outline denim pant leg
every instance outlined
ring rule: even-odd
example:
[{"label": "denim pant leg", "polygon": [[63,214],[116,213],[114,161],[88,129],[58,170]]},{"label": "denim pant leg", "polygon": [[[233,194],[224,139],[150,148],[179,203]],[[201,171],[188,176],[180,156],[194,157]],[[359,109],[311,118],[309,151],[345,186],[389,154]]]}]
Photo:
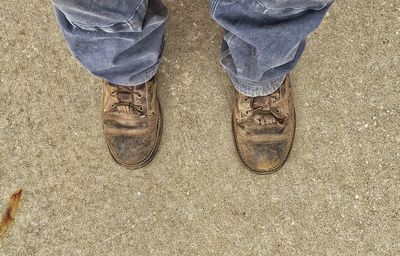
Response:
[{"label": "denim pant leg", "polygon": [[165,22],[167,15],[167,10],[160,0],[116,0],[112,1],[94,0],[52,0],[59,24],[71,51],[82,64],[93,74],[115,84],[131,86],[141,84],[151,79],[157,71],[163,49],[164,41]]},{"label": "denim pant leg", "polygon": [[209,0],[213,18],[224,28],[224,33],[221,52],[221,63],[228,72],[235,87],[238,91],[246,95],[255,97],[271,94],[280,87],[285,77],[294,67],[298,61],[304,49],[307,35],[317,28],[333,0],[213,0]]}]

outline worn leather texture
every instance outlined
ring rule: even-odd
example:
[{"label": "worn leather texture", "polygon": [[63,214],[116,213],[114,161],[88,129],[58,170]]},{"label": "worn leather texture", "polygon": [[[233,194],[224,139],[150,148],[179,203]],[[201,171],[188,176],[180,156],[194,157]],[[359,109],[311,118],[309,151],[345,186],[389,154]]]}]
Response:
[{"label": "worn leather texture", "polygon": [[126,167],[135,169],[146,165],[154,156],[158,147],[161,134],[161,116],[159,102],[157,96],[157,90],[156,79],[154,78],[148,82],[141,85],[128,87],[114,85],[106,81],[103,86],[103,103],[102,116],[104,136],[108,147],[114,159],[120,164]]},{"label": "worn leather texture", "polygon": [[233,126],[236,145],[243,162],[251,169],[257,172],[264,173],[269,173],[274,172],[280,168],[288,157],[294,139],[295,125],[295,112],[291,86],[290,77],[287,76],[281,87],[276,91],[268,96],[254,97],[249,97],[236,91],[235,103],[233,113]]}]

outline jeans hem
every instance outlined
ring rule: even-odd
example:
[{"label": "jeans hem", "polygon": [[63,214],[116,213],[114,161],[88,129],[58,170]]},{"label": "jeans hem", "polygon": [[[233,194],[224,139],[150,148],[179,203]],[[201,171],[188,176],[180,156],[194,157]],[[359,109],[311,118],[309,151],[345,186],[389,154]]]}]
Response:
[{"label": "jeans hem", "polygon": [[229,75],[231,80],[236,90],[245,95],[251,97],[267,96],[273,93],[281,87],[286,76],[286,74],[281,77],[276,78],[270,81],[264,82],[256,82],[240,79],[235,76],[236,75],[230,74]]},{"label": "jeans hem", "polygon": [[153,78],[156,74],[158,72],[158,68],[160,64],[161,63],[157,63],[157,64],[138,74],[133,76],[128,80],[130,81],[125,83],[123,82],[117,81],[113,81],[109,79],[105,78],[104,79],[111,83],[116,85],[127,86],[137,86],[147,82]]}]

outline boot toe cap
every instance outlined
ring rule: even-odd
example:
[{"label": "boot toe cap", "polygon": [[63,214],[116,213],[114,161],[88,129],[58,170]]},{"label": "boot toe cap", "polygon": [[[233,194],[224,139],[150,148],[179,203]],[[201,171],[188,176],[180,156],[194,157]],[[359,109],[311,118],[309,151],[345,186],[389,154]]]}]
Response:
[{"label": "boot toe cap", "polygon": [[271,173],[277,171],[283,164],[287,158],[289,154],[290,147],[290,143],[286,141],[271,143],[243,143],[238,146],[239,152],[242,159],[247,166],[254,171],[262,173]]},{"label": "boot toe cap", "polygon": [[129,167],[133,168],[138,165],[146,161],[146,160],[151,154],[154,147],[155,141],[151,140],[149,136],[139,136],[135,137],[119,136],[111,137],[106,139],[107,144],[110,151],[115,160],[120,164]]}]

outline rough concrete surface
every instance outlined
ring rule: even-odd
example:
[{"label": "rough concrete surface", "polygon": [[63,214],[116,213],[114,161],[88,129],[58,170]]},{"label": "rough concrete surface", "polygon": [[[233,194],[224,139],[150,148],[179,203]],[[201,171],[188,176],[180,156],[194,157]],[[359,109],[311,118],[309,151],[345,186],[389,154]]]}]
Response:
[{"label": "rough concrete surface", "polygon": [[164,112],[165,128],[159,153],[150,165],[140,170],[130,171],[115,165],[103,141],[100,120],[100,79],[93,77],[71,56],[56,23],[49,1],[22,1],[2,0],[0,4],[0,211],[4,210],[10,195],[19,187],[24,188],[23,203],[16,221],[0,249],[0,255],[321,255],[400,255],[400,127],[400,88],[399,84],[400,66],[400,2],[396,0],[338,0],[319,29],[311,35],[307,49],[293,76],[297,113],[297,132],[292,154],[282,170],[271,176],[258,176],[247,170],[237,155],[231,133],[230,113],[232,87],[218,60],[221,30],[209,17],[207,1],[165,1],[170,10],[167,38],[168,44],[160,72],[160,94]]}]

